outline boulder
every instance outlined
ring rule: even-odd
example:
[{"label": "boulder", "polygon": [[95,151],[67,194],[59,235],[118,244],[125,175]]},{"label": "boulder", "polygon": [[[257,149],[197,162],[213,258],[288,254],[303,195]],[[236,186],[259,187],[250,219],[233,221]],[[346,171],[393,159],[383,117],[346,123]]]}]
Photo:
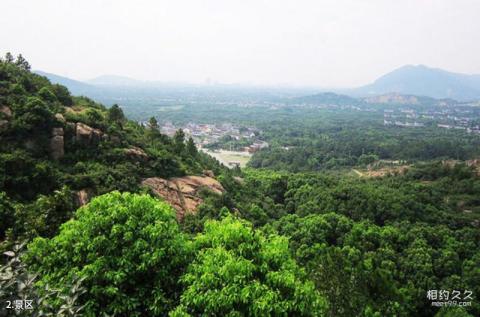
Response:
[{"label": "boulder", "polygon": [[76,124],[73,122],[67,122],[66,124],[67,128],[74,132],[75,132],[76,128]]},{"label": "boulder", "polygon": [[75,195],[75,201],[78,207],[85,205],[91,200],[92,196],[91,190],[87,189],[83,189],[81,190],[76,192]]},{"label": "boulder", "polygon": [[77,124],[76,122],[75,137],[75,142],[76,142],[83,145],[90,145],[99,142],[102,138],[103,133],[101,130],[93,128],[83,123],[79,122]]},{"label": "boulder", "polygon": [[11,109],[7,106],[1,106],[0,109],[0,113],[2,113],[4,117],[8,119],[11,118],[12,114],[12,113]]},{"label": "boulder", "polygon": [[66,121],[64,117],[61,113],[56,113],[55,116],[56,120],[62,123],[66,123]]},{"label": "boulder", "polygon": [[211,170],[204,170],[203,173],[203,175],[210,177],[213,177],[211,178],[215,177],[214,172]]},{"label": "boulder", "polygon": [[177,219],[181,221],[187,213],[195,213],[198,207],[203,201],[199,194],[200,190],[203,189],[209,190],[217,194],[221,194],[225,191],[222,185],[218,181],[211,177],[205,176],[188,176],[179,178],[165,179],[156,177],[144,179],[142,185],[149,187],[155,195],[162,198],[172,205],[176,212]]},{"label": "boulder", "polygon": [[53,128],[52,131],[52,136],[50,139],[50,154],[53,159],[56,160],[63,158],[64,154],[64,132],[63,128]]},{"label": "boulder", "polygon": [[144,150],[138,147],[130,147],[132,148],[125,149],[125,154],[129,157],[135,159],[133,160],[147,161],[149,158],[147,154],[146,154]]},{"label": "boulder", "polygon": [[59,128],[53,128],[52,131],[52,136],[64,136],[64,131],[62,127],[57,127]]}]

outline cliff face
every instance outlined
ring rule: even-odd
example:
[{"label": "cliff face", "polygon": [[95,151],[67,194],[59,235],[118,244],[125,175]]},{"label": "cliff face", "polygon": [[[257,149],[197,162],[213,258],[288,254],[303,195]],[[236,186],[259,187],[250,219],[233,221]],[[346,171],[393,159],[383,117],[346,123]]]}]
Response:
[{"label": "cliff face", "polygon": [[169,179],[157,178],[158,177],[148,178],[142,181],[142,185],[149,187],[159,197],[163,198],[173,206],[177,212],[177,219],[181,221],[187,213],[195,213],[197,208],[203,201],[198,193],[202,189],[206,189],[218,194],[222,194],[225,190],[219,182],[213,178],[208,176],[187,176],[185,177],[181,177]]},{"label": "cliff face", "polygon": [[50,154],[54,160],[58,160],[62,158],[64,155],[64,132],[63,128],[53,128],[52,131],[52,136],[50,140]]},{"label": "cliff face", "polygon": [[10,108],[6,106],[0,106],[0,132],[8,127],[9,121],[9,120],[12,116],[12,112]]}]

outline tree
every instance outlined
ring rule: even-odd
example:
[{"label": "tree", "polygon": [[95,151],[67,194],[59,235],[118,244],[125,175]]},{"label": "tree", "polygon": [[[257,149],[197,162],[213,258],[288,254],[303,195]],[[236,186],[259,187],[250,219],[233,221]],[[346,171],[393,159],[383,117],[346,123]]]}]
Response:
[{"label": "tree", "polygon": [[14,62],[14,58],[12,54],[9,52],[8,51],[5,55],[5,62],[8,63],[12,63]]},{"label": "tree", "polygon": [[86,111],[86,115],[88,120],[88,124],[92,126],[98,127],[102,125],[103,121],[103,117],[101,112],[99,110],[95,109],[91,108],[93,109],[89,109]]},{"label": "tree", "polygon": [[182,129],[178,129],[180,130],[177,130],[173,138],[174,144],[174,149],[175,153],[179,154],[183,153],[185,146],[185,134],[183,130]]},{"label": "tree", "polygon": [[122,128],[122,124],[125,120],[125,117],[123,111],[118,104],[114,104],[108,111],[108,118],[109,122],[117,124]]},{"label": "tree", "polygon": [[158,123],[155,117],[151,117],[149,120],[148,126],[149,128],[147,131],[147,135],[151,141],[153,146],[159,141],[164,141],[162,136],[160,132]]},{"label": "tree", "polygon": [[3,219],[0,223],[0,240],[3,240],[5,237],[6,230],[10,228],[14,225],[14,218],[15,220],[14,214],[15,210],[13,204],[8,197],[4,192],[0,192],[0,219]]},{"label": "tree", "polygon": [[23,54],[19,54],[17,57],[15,64],[20,68],[26,71],[30,71],[31,66],[30,65],[26,59],[21,55]]},{"label": "tree", "polygon": [[378,156],[373,154],[363,154],[358,157],[358,164],[362,165],[366,165],[371,164],[378,160]]},{"label": "tree", "polygon": [[55,94],[47,87],[43,87],[39,90],[38,94],[45,102],[54,103],[52,102],[58,101],[58,100]]},{"label": "tree", "polygon": [[55,95],[60,102],[61,103],[65,106],[71,106],[73,105],[73,101],[71,96],[67,88],[61,85],[57,84],[53,85],[52,86],[52,90]]},{"label": "tree", "polygon": [[251,225],[246,222],[236,219],[229,215],[221,221],[206,221],[204,233],[197,236],[194,243],[197,254],[195,260],[191,263],[182,279],[185,289],[181,297],[180,304],[171,315],[176,316],[198,316],[202,315],[217,316],[317,316],[324,314],[327,305],[325,299],[316,291],[312,283],[306,279],[305,273],[297,265],[290,255],[287,239],[276,235],[265,236],[259,231],[254,230]]},{"label": "tree", "polygon": [[84,280],[82,284],[88,292],[80,299],[85,306],[85,316],[119,315],[124,316],[164,316],[173,305],[179,292],[177,281],[188,258],[188,251],[184,235],[180,232],[172,207],[149,196],[126,193],[113,192],[94,199],[87,205],[77,210],[75,218],[62,225],[60,233],[52,239],[37,238],[28,247],[26,259],[31,269],[41,276],[40,285],[48,284],[58,288],[62,288],[62,279],[68,279],[75,275]]},{"label": "tree", "polygon": [[158,122],[155,117],[152,116],[149,120],[149,125],[150,129],[158,130],[159,128]]},{"label": "tree", "polygon": [[22,205],[17,207],[16,216],[17,221],[14,230],[14,236],[19,237],[23,236],[28,237],[42,236],[45,237],[51,237],[58,233],[58,230],[61,224],[70,219],[75,209],[75,204],[71,190],[66,185],[59,190],[55,190],[52,195],[40,195],[33,203]]},{"label": "tree", "polygon": [[25,104],[17,108],[17,115],[12,124],[13,128],[21,133],[26,131],[31,132],[35,131],[40,132],[49,132],[55,119],[53,114],[50,110],[48,106],[42,99],[35,97],[28,97]]},{"label": "tree", "polygon": [[189,138],[186,145],[186,149],[188,154],[192,157],[196,157],[197,153],[197,149],[194,141],[192,137],[189,137]]}]

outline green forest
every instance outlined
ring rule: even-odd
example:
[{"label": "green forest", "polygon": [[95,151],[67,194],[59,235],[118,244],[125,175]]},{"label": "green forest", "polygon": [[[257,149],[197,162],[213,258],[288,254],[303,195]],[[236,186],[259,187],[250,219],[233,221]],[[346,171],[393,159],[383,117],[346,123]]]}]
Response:
[{"label": "green forest", "polygon": [[379,160],[399,160],[409,162],[417,162],[448,159],[463,160],[472,159],[480,156],[480,138],[476,135],[468,134],[462,131],[444,130],[431,126],[419,130],[413,129],[383,126],[380,114],[354,113],[332,111],[322,113],[323,117],[312,119],[301,116],[285,119],[263,126],[263,137],[273,145],[270,149],[256,153],[250,163],[250,167],[294,171],[315,171],[341,168],[369,164]]},{"label": "green forest", "polygon": [[[179,129],[172,138],[162,134],[154,117],[146,125],[128,119],[119,104],[108,108],[86,97],[72,96],[68,89],[32,72],[29,63],[21,56],[7,55],[0,60],[0,291],[0,316],[270,316],[426,316],[449,317],[480,316],[480,177],[478,164],[472,161],[480,155],[480,138],[457,131],[445,131],[427,127],[421,131],[378,126],[368,113],[358,120],[340,119],[337,112],[325,112],[320,118],[315,112],[285,109],[274,120],[261,110],[255,119],[263,137],[271,146],[255,153],[247,169],[229,169],[196,148],[194,142]],[[202,202],[195,213],[189,213],[180,219],[173,206],[142,184],[142,180],[153,177],[171,178],[207,174],[215,176],[225,190],[222,194],[207,189],[200,191]],[[408,167],[375,177],[363,177],[350,173],[348,167],[364,168],[382,160],[403,161]],[[471,305],[449,307],[435,307],[429,294],[431,290],[461,291],[461,297]],[[4,306],[19,299],[32,301],[33,310],[6,310]],[[232,111],[238,122],[251,123],[255,115]]]}]

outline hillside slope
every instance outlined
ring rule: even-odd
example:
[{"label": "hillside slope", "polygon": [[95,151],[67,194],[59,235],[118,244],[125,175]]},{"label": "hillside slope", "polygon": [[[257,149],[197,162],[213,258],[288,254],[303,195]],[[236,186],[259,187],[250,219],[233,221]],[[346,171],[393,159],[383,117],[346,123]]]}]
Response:
[{"label": "hillside slope", "polygon": [[[115,190],[137,192],[142,190],[141,183],[142,179],[150,177],[168,178],[190,174],[200,174],[205,170],[214,170],[217,174],[222,169],[218,163],[203,153],[198,153],[192,141],[187,145],[183,134],[179,134],[175,140],[159,133],[158,126],[144,127],[125,118],[122,109],[116,105],[108,109],[88,98],[72,96],[64,86],[53,84],[46,78],[31,72],[28,63],[6,62],[0,60],[0,174],[0,193],[19,211],[2,214],[2,224],[0,228],[0,241],[7,233],[6,228],[13,229],[14,235],[50,235],[55,233],[59,225],[69,218],[76,207],[88,201],[91,197]],[[31,227],[20,225],[20,217],[30,218],[36,224]],[[34,218],[44,215],[40,223]]]}]

